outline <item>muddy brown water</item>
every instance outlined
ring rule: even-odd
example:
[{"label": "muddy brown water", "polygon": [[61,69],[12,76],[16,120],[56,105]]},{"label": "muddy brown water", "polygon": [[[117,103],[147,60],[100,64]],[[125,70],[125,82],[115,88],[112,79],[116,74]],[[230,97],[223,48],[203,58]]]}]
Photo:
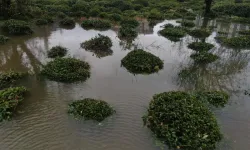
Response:
[{"label": "muddy brown water", "polygon": [[[35,34],[28,36],[11,37],[11,40],[6,44],[0,46],[0,67],[1,71],[12,69],[18,71],[28,71],[34,73],[35,75],[23,83],[30,91],[30,95],[22,104],[18,110],[18,114],[10,121],[0,122],[0,150],[152,150],[167,149],[154,138],[152,134],[147,128],[143,126],[142,118],[151,99],[154,94],[167,91],[178,90],[213,89],[220,89],[228,91],[231,95],[230,103],[223,109],[214,110],[224,135],[224,139],[220,144],[218,149],[225,150],[250,150],[250,96],[245,95],[246,91],[250,91],[250,70],[249,65],[250,55],[248,50],[235,50],[222,47],[214,40],[217,30],[227,31],[229,37],[237,35],[237,31],[243,29],[250,29],[247,25],[209,21],[208,25],[218,26],[211,35],[205,40],[216,45],[216,47],[210,51],[221,57],[221,59],[206,66],[194,66],[189,57],[192,51],[187,48],[187,44],[197,40],[189,36],[187,36],[180,41],[175,43],[157,34],[162,25],[170,22],[175,24],[175,21],[165,21],[151,28],[147,24],[143,24],[140,29],[140,33],[138,37],[133,43],[135,47],[142,48],[160,57],[164,62],[164,69],[155,74],[147,75],[134,75],[128,72],[125,68],[121,67],[121,60],[130,50],[126,48],[126,43],[120,41],[117,35],[117,30],[98,31],[94,30],[84,30],[78,24],[72,29],[61,29],[57,24],[47,27],[36,28]],[[82,83],[67,84],[50,81],[43,79],[36,75],[44,64],[51,60],[47,58],[46,53],[51,47],[57,45],[66,46],[69,50],[67,57],[72,57],[87,61],[91,66],[91,77],[86,82]],[[71,101],[89,97],[102,99],[108,102],[116,109],[117,113],[100,124],[90,121],[76,120],[67,114],[67,106]],[[80,48],[80,43],[93,37],[99,33],[101,33],[110,37],[113,42],[113,54],[105,57],[98,57],[93,53]],[[185,68],[192,69],[193,75],[188,78],[182,79],[178,78],[178,73]],[[203,25],[198,17],[197,25]]]}]

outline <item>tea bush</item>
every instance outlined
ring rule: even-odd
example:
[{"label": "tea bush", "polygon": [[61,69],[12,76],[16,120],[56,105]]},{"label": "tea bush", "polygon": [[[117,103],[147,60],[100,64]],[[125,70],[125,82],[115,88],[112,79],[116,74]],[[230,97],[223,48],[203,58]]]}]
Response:
[{"label": "tea bush", "polygon": [[201,92],[197,92],[193,95],[195,95],[197,99],[203,101],[204,103],[208,103],[207,102],[212,105],[216,107],[223,107],[227,104],[229,99],[229,95],[226,92],[222,91],[199,91]]},{"label": "tea bush", "polygon": [[227,38],[223,37],[217,37],[217,41],[218,39],[219,41],[220,42],[224,45],[232,48],[249,48],[250,46],[250,36],[240,36],[238,37]]},{"label": "tea bush", "polygon": [[37,19],[35,23],[35,24],[40,26],[41,25],[47,25],[48,23],[49,22],[45,19]]},{"label": "tea bush", "polygon": [[63,82],[69,82],[84,81],[88,78],[90,77],[90,65],[86,62],[73,58],[56,58],[56,59],[50,62],[44,66],[42,72],[41,70],[41,74],[51,80]]},{"label": "tea bush", "polygon": [[29,34],[33,33],[33,32],[30,27],[28,23],[24,21],[10,19],[10,20],[5,21],[3,25],[2,26],[3,30],[8,32],[10,34],[18,35],[25,34]]},{"label": "tea bush", "polygon": [[152,73],[157,72],[161,69],[163,68],[163,61],[158,57],[150,53],[140,49],[138,50],[134,50],[128,53],[121,61],[122,66],[123,66],[129,71],[133,73],[138,73],[136,74],[144,73],[148,74]]},{"label": "tea bush", "polygon": [[5,89],[0,91],[0,122],[4,120],[10,120],[12,117],[15,111],[15,110],[21,101],[22,102],[24,100],[24,96],[27,91],[26,88],[22,87],[13,87],[15,88],[11,88]]},{"label": "tea bush", "polygon": [[205,29],[195,29],[193,30],[192,30],[188,33],[189,35],[194,37],[197,38],[205,38],[209,36],[211,34],[209,30]]},{"label": "tea bush", "polygon": [[76,101],[69,104],[69,108],[68,113],[73,115],[77,118],[83,117],[86,120],[94,120],[100,122],[104,120],[106,118],[114,114],[115,112],[115,110],[106,102],[102,100],[99,100],[88,98],[85,99]]},{"label": "tea bush", "polygon": [[64,19],[60,21],[60,25],[63,26],[74,26],[75,24],[75,23],[74,19],[67,17],[65,18]]},{"label": "tea bush", "polygon": [[111,46],[112,48],[112,43],[111,39],[107,36],[106,36],[99,34],[97,35],[99,36],[96,36],[93,38],[89,40],[84,42],[81,44],[82,48],[86,49],[87,50],[98,50],[105,51],[110,50]]},{"label": "tea bush", "polygon": [[118,34],[119,38],[124,39],[131,39],[133,41],[138,35],[138,31],[137,33],[136,29],[129,27],[122,26],[119,30]]},{"label": "tea bush", "polygon": [[189,48],[195,51],[208,51],[214,47],[214,45],[209,43],[201,42],[194,42],[190,44],[189,43],[188,48]]},{"label": "tea bush", "polygon": [[216,148],[216,144],[222,139],[222,135],[218,124],[214,115],[202,102],[196,99],[196,97],[184,92],[173,91],[171,92],[167,92],[154,95],[149,105],[147,113],[143,118],[144,124],[160,139],[169,146],[170,149],[196,150],[200,149],[208,150],[212,150]]},{"label": "tea bush", "polygon": [[164,29],[159,31],[159,34],[171,40],[172,39],[176,39],[176,41],[180,41],[178,40],[186,35],[186,31],[181,27],[176,27],[170,24],[166,24],[168,25],[165,25]]},{"label": "tea bush", "polygon": [[121,26],[135,28],[139,26],[139,22],[137,20],[130,18],[126,18],[124,19],[120,22],[120,24]]},{"label": "tea bush", "polygon": [[9,38],[3,35],[0,35],[0,44],[5,44],[9,39]]},{"label": "tea bush", "polygon": [[54,46],[56,47],[52,47],[48,52],[48,56],[49,58],[64,57],[66,54],[68,50],[67,49],[67,48],[60,46]]},{"label": "tea bush", "polygon": [[88,20],[84,20],[81,25],[83,28],[88,29],[98,29],[105,30],[111,28],[111,24],[110,22],[105,20],[90,19]]},{"label": "tea bush", "polygon": [[11,86],[17,82],[19,80],[25,77],[26,73],[17,72],[11,71],[6,72],[0,73],[0,89],[5,88]]},{"label": "tea bush", "polygon": [[192,21],[185,20],[181,22],[181,25],[184,27],[194,27],[195,25],[196,24]]},{"label": "tea bush", "polygon": [[220,58],[218,56],[211,53],[206,52],[202,52],[200,53],[196,53],[189,56],[195,61],[193,62],[200,63],[210,63],[215,61]]}]

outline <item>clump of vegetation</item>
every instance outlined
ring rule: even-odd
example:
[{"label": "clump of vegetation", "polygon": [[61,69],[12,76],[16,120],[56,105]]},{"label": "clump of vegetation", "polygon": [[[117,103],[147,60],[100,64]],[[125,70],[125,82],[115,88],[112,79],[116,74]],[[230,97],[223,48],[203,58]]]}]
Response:
[{"label": "clump of vegetation", "polygon": [[207,149],[212,150],[216,148],[216,144],[222,139],[222,135],[218,124],[215,117],[211,111],[200,101],[196,99],[196,97],[184,92],[177,92],[168,92],[157,94],[153,96],[153,100],[150,102],[147,114],[143,117],[144,123],[156,136],[162,140],[172,149],[194,150],[201,149]]},{"label": "clump of vegetation", "polygon": [[197,99],[203,101],[204,103],[208,103],[207,102],[212,105],[216,107],[226,107],[224,106],[228,103],[229,97],[229,96],[226,92],[222,91],[202,91],[200,92],[196,92],[195,95]]},{"label": "clump of vegetation", "polygon": [[56,47],[52,47],[48,52],[48,56],[49,58],[64,57],[65,56],[67,52],[67,48],[60,46],[54,46]]},{"label": "clump of vegetation", "polygon": [[197,38],[205,38],[209,36],[211,34],[209,30],[205,29],[195,29],[193,30],[192,30],[188,33],[189,35],[194,37]]},{"label": "clump of vegetation", "polygon": [[106,102],[102,100],[99,100],[88,98],[85,99],[76,101],[69,104],[69,108],[68,112],[73,115],[77,118],[83,117],[86,120],[94,120],[100,122],[102,121],[106,118],[114,114],[115,112],[115,110]]},{"label": "clump of vegetation", "polygon": [[84,81],[88,78],[90,77],[90,65],[86,62],[73,58],[56,58],[56,59],[52,61],[45,65],[41,73],[43,75],[49,79],[51,80],[63,82],[69,82]]},{"label": "clump of vegetation", "polygon": [[75,23],[74,19],[67,17],[65,18],[64,19],[60,21],[60,25],[63,26],[74,26],[75,24]]},{"label": "clump of vegetation", "polygon": [[238,32],[240,33],[238,34],[243,35],[249,35],[250,37],[250,30],[243,30]]},{"label": "clump of vegetation", "polygon": [[63,19],[67,17],[68,16],[64,13],[62,12],[60,12],[57,14],[58,18]]},{"label": "clump of vegetation", "polygon": [[196,24],[192,21],[185,20],[181,22],[181,25],[184,27],[194,27],[195,25]]},{"label": "clump of vegetation", "polygon": [[107,36],[103,36],[105,35],[97,34],[99,35],[89,40],[82,43],[81,45],[84,49],[91,50],[100,50],[105,51],[110,50],[110,49],[112,46],[112,40]]},{"label": "clump of vegetation", "polygon": [[218,56],[211,53],[205,52],[199,52],[201,53],[196,53],[189,56],[195,61],[193,62],[200,63],[210,63],[215,61],[220,58]]},{"label": "clump of vegetation", "polygon": [[24,21],[10,19],[10,20],[5,21],[2,27],[5,32],[6,30],[9,34],[20,35],[25,34],[29,34],[33,33],[33,32],[30,27],[28,23]]},{"label": "clump of vegetation", "polygon": [[237,37],[228,38],[224,37],[216,37],[219,42],[226,46],[233,48],[249,48],[250,46],[250,36],[241,36]]},{"label": "clump of vegetation", "polygon": [[218,31],[218,34],[223,35],[227,35],[228,33],[229,32],[222,31]]},{"label": "clump of vegetation", "polygon": [[201,51],[199,52],[204,51],[208,51],[214,47],[214,45],[209,43],[201,42],[194,42],[190,44],[189,43],[188,48],[189,48],[195,51]]},{"label": "clump of vegetation", "polygon": [[17,82],[19,80],[25,77],[26,73],[17,72],[11,71],[6,72],[0,73],[0,89],[5,88],[11,86]]},{"label": "clump of vegetation", "polygon": [[235,16],[249,18],[250,16],[249,11],[250,13],[250,5],[248,4],[242,4],[226,3],[222,3],[224,4],[215,5],[212,9],[212,10],[216,15],[220,16],[224,15]]},{"label": "clump of vegetation", "polygon": [[47,25],[48,23],[49,22],[45,19],[37,19],[35,23],[35,24],[39,26],[43,25]]},{"label": "clump of vegetation", "polygon": [[140,49],[138,50],[134,50],[128,53],[121,61],[122,65],[128,70],[133,73],[139,73],[137,74],[144,73],[148,74],[152,73],[157,72],[161,69],[163,68],[163,61],[158,57],[150,53]]},{"label": "clump of vegetation", "polygon": [[83,28],[88,29],[96,29],[105,30],[111,28],[111,24],[110,22],[105,20],[90,19],[88,20],[84,20],[81,25]]},{"label": "clump of vegetation", "polygon": [[135,28],[139,26],[139,22],[137,20],[129,18],[124,18],[126,19],[123,19],[120,23],[121,26]]},{"label": "clump of vegetation", "polygon": [[9,38],[3,35],[0,35],[0,44],[5,44],[9,39]]},{"label": "clump of vegetation", "polygon": [[22,87],[13,87],[15,88],[10,88],[0,91],[0,121],[6,120],[10,120],[12,118],[15,111],[15,110],[20,103],[21,102],[24,100],[24,96],[27,91],[26,88]]},{"label": "clump of vegetation", "polygon": [[159,31],[159,34],[169,39],[170,40],[175,41],[179,41],[180,39],[181,38],[185,36],[186,35],[186,31],[182,28],[177,26],[177,27],[174,26],[170,24],[168,24],[164,26],[164,29]]},{"label": "clump of vegetation", "polygon": [[119,38],[124,39],[126,39],[132,41],[138,36],[138,33],[135,28],[128,27],[126,26],[122,26],[119,30],[119,34],[118,32]]}]

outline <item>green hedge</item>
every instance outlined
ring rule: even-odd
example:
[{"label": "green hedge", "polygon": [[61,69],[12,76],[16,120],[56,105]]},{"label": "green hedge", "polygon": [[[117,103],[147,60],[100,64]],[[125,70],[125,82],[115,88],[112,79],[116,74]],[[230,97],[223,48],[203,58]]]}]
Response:
[{"label": "green hedge", "polygon": [[143,117],[144,123],[158,138],[162,140],[172,149],[195,150],[201,149],[208,150],[213,150],[216,148],[216,144],[222,139],[222,135],[218,124],[214,115],[202,102],[196,99],[196,97],[184,92],[167,92],[154,95],[152,101],[150,102],[147,114]]},{"label": "green hedge", "polygon": [[103,121],[106,118],[110,116],[115,113],[115,110],[106,102],[102,100],[99,100],[88,98],[85,99],[76,101],[69,104],[69,108],[68,113],[73,115],[77,118],[81,118],[82,117],[86,120],[95,120],[99,122]]}]

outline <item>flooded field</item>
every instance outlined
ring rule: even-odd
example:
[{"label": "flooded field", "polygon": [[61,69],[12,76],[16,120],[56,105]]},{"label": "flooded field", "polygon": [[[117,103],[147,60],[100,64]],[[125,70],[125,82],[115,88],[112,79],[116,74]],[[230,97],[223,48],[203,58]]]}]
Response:
[{"label": "flooded field", "polygon": [[[0,71],[12,70],[19,71],[28,71],[35,74],[23,83],[30,90],[30,94],[18,109],[18,114],[10,121],[5,121],[0,124],[0,150],[26,150],[30,149],[41,150],[148,150],[168,149],[156,140],[149,129],[143,126],[142,117],[146,112],[149,102],[154,94],[167,91],[178,90],[189,91],[199,89],[220,89],[229,92],[231,96],[229,105],[219,111],[214,110],[224,135],[224,139],[218,149],[225,150],[248,150],[250,146],[250,95],[250,68],[249,64],[250,58],[249,50],[235,50],[222,47],[213,39],[218,35],[217,31],[227,31],[229,37],[237,36],[237,31],[250,28],[246,25],[220,22],[215,20],[207,22],[207,26],[217,26],[206,41],[215,45],[211,52],[218,55],[220,59],[206,66],[194,64],[189,56],[194,52],[187,48],[188,44],[197,40],[190,36],[183,37],[180,42],[172,42],[157,33],[165,23],[177,24],[175,20],[166,20],[151,28],[147,22],[142,23],[139,30],[139,35],[133,43],[131,49],[127,49],[131,45],[117,38],[117,29],[103,31],[85,30],[78,24],[72,29],[64,29],[55,24],[51,26],[36,28],[34,35],[12,37],[8,43],[0,46]],[[91,77],[86,82],[69,84],[51,81],[41,78],[38,74],[42,66],[51,60],[47,56],[47,52],[52,46],[62,45],[70,50],[66,57],[72,57],[89,62],[91,66]],[[102,99],[111,104],[116,110],[116,114],[101,123],[90,121],[76,120],[67,113],[68,104],[74,100],[81,99],[88,97]],[[147,75],[135,75],[128,72],[125,68],[121,67],[121,60],[134,47],[141,48],[161,58],[164,62],[164,69],[155,74]],[[112,54],[105,56],[81,49],[81,43],[97,35],[99,33],[109,36],[113,41]],[[181,78],[177,75],[184,69],[191,70],[191,75],[185,78]],[[200,26],[205,25],[198,18],[196,24]]]}]

